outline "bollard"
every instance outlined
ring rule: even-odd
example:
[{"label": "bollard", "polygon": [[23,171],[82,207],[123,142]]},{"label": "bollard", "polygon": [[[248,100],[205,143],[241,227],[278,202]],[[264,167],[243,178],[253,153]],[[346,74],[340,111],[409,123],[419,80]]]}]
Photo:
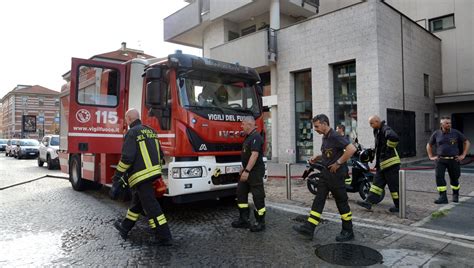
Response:
[{"label": "bollard", "polygon": [[286,163],[286,183],[287,199],[290,200],[291,200],[291,168],[290,170],[291,165],[290,163]]},{"label": "bollard", "polygon": [[403,219],[407,218],[406,217],[406,171],[404,170],[400,170],[399,173],[399,217]]}]

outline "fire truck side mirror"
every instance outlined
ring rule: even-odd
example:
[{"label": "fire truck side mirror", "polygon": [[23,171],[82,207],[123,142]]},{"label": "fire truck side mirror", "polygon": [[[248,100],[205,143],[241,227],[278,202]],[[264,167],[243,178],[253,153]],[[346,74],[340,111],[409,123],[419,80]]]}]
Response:
[{"label": "fire truck side mirror", "polygon": [[163,70],[158,67],[147,69],[145,74],[147,83],[146,86],[146,106],[156,109],[162,109],[166,108],[166,95],[163,91],[167,88],[166,84],[163,80],[162,72]]}]

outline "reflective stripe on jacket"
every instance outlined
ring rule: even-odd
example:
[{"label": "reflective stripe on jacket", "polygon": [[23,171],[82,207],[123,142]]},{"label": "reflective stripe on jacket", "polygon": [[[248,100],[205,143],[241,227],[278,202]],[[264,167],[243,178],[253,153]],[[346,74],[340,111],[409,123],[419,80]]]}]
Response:
[{"label": "reflective stripe on jacket", "polygon": [[121,175],[126,172],[128,173],[128,181],[130,188],[146,180],[158,178],[161,174],[162,154],[158,139],[157,134],[154,130],[146,126],[142,125],[140,120],[135,120],[130,126],[130,128],[125,137],[122,149],[122,153],[120,161],[117,166],[116,170]]},{"label": "reflective stripe on jacket", "polygon": [[392,166],[400,164],[400,159],[396,147],[399,141],[399,138],[396,132],[394,131],[382,121],[380,129],[374,129],[375,144],[376,156],[376,168],[382,170]]}]

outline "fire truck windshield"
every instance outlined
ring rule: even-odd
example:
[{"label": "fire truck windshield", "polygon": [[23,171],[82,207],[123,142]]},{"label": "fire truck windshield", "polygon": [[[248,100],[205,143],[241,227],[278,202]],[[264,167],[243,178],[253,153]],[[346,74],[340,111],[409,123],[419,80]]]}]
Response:
[{"label": "fire truck windshield", "polygon": [[219,80],[212,81],[199,79],[192,77],[179,77],[177,80],[177,87],[179,91],[180,104],[187,109],[199,114],[208,113],[239,114],[244,114],[256,116],[260,116],[260,108],[257,97],[256,92],[254,87],[249,85],[243,81],[239,82],[234,81],[230,82]]}]

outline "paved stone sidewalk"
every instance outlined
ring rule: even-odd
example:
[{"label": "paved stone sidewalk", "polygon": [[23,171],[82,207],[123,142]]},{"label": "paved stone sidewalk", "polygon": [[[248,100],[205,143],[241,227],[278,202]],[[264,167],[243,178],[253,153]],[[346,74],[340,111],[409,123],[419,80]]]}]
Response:
[{"label": "paved stone sidewalk", "polygon": [[[360,218],[392,222],[407,225],[413,224],[430,216],[434,212],[444,207],[433,203],[438,196],[435,183],[434,174],[434,170],[407,170],[406,176],[407,184],[407,219],[402,219],[398,217],[398,213],[391,213],[387,211],[393,204],[390,194],[386,193],[384,200],[370,211],[360,207],[355,202],[361,199],[358,193],[348,193],[349,197],[349,203],[354,216]],[[305,168],[304,164],[292,166],[292,187],[291,192],[292,200],[287,200],[285,172],[285,165],[281,164],[269,163],[269,179],[265,185],[267,198],[270,201],[281,203],[290,204],[309,208],[315,196],[307,190],[306,181],[299,179]],[[461,197],[474,197],[474,174],[467,173],[462,175],[461,180]],[[338,213],[334,200],[330,198],[326,202],[325,211],[333,213]],[[449,189],[447,193],[452,193]],[[451,195],[449,194],[449,198],[451,201]],[[385,190],[388,191],[388,186]]]}]

